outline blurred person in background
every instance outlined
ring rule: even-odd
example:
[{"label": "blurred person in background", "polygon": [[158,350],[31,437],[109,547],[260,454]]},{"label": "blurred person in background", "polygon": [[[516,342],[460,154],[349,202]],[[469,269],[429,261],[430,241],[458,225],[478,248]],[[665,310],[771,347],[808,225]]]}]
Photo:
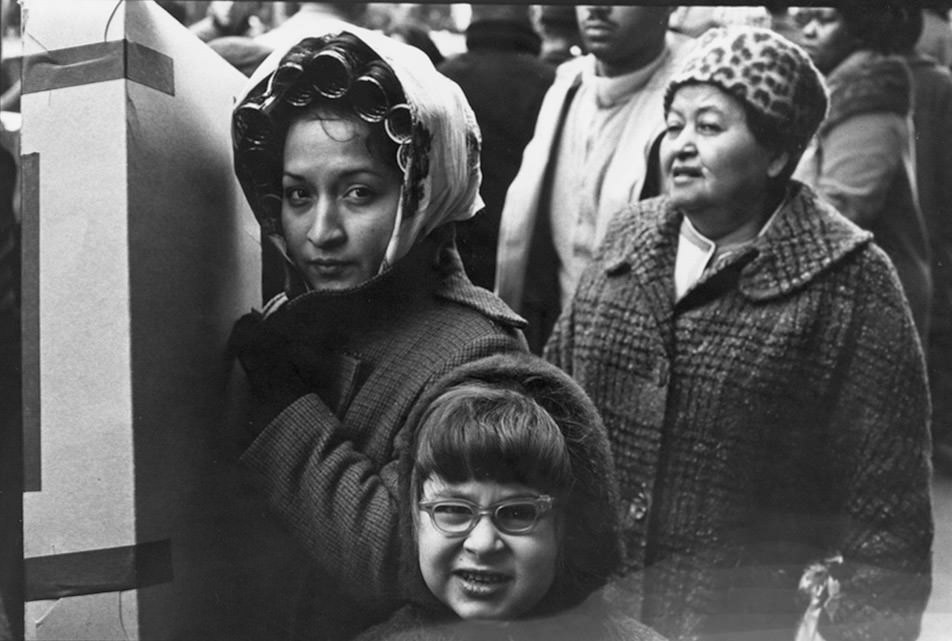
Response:
[{"label": "blurred person in background", "polygon": [[457,225],[458,247],[468,274],[475,284],[492,290],[494,284],[499,224],[506,191],[518,171],[524,148],[532,136],[542,99],[555,77],[555,69],[539,59],[541,39],[532,26],[527,5],[473,5],[472,19],[466,31],[466,52],[448,58],[438,69],[460,86],[473,108],[483,136],[481,159],[483,174],[481,193],[486,207],[480,215]]},{"label": "blurred person in background", "polygon": [[667,129],[661,148],[665,195],[633,204],[617,215],[546,347],[546,357],[574,377],[595,402],[609,433],[623,504],[623,528],[635,617],[672,639],[791,641],[803,622],[801,641],[913,641],[930,593],[932,536],[927,385],[922,353],[910,311],[891,263],[867,231],[848,221],[809,187],[789,177],[824,117],[828,100],[821,75],[801,48],[769,30],[737,26],[707,31],[687,65],[673,77],[663,101]]},{"label": "blurred person in background", "polygon": [[919,202],[926,226],[932,255],[933,294],[926,352],[933,409],[932,415],[933,457],[937,467],[947,473],[952,473],[952,74],[948,67],[916,49],[917,33],[915,20],[895,25],[900,43],[897,48],[904,58],[912,74],[914,89],[914,106],[913,117],[915,129],[916,174]]},{"label": "blurred person in background", "polygon": [[798,42],[800,30],[799,27],[790,11],[790,5],[785,2],[770,1],[763,5],[766,9],[770,16],[769,28],[775,32],[793,42]]},{"label": "blurred person in background", "polygon": [[926,224],[918,203],[915,158],[914,124],[912,119],[913,85],[908,65],[898,53],[909,30],[921,31],[921,13],[918,8],[904,5],[845,0],[836,8],[796,9],[795,17],[801,26],[800,41],[826,79],[830,93],[830,110],[816,137],[802,158],[795,177],[811,185],[849,219],[873,233],[877,244],[885,250],[895,266],[913,314],[923,347],[927,345],[932,290],[931,253]]},{"label": "blurred person in background", "polygon": [[430,36],[428,26],[414,21],[394,21],[385,30],[385,34],[392,38],[421,50],[430,60],[435,67],[443,63],[444,57],[440,50]]},{"label": "blurred person in background", "polygon": [[711,28],[730,25],[746,25],[764,27],[769,26],[770,17],[765,7],[761,6],[711,6],[681,5],[672,14],[670,22],[670,29],[694,37],[698,37]]},{"label": "blurred person in background", "polygon": [[952,67],[952,26],[949,19],[949,12],[952,5],[948,0],[919,0],[917,5],[922,7],[923,26],[921,34],[916,45],[916,51],[932,58],[939,64],[945,67]]},{"label": "blurred person in background", "polygon": [[649,166],[656,157],[655,144],[664,129],[661,99],[667,82],[692,44],[691,38],[667,30],[671,6],[626,6],[588,5],[576,7],[576,16],[587,55],[561,65],[541,107],[533,137],[525,149],[520,169],[508,190],[501,217],[495,288],[497,293],[530,323],[525,333],[531,349],[539,354],[563,305],[570,299],[580,275],[603,237],[612,214],[645,196],[659,193],[658,169]]},{"label": "blurred person in background", "polygon": [[530,10],[536,30],[541,38],[541,50],[539,55],[540,59],[548,64],[556,66],[582,54],[582,43],[574,7],[569,5],[533,5]]},{"label": "blurred person in background", "polygon": [[246,0],[235,1],[223,0],[216,0],[209,3],[206,16],[197,22],[189,26],[189,30],[205,43],[218,38],[229,36],[238,36],[253,37],[264,32],[265,26],[258,16],[261,6],[261,2]]},{"label": "blurred person in background", "polygon": [[207,43],[209,47],[246,76],[250,76],[254,71],[272,52],[271,48],[258,44],[251,38],[244,36],[224,36],[213,39]]},{"label": "blurred person in background", "polygon": [[249,76],[272,51],[271,47],[256,42],[255,37],[263,33],[266,26],[259,16],[263,6],[261,2],[241,0],[237,1],[216,1],[209,3],[206,16],[188,27],[197,37],[207,43],[209,47],[245,75]]},{"label": "blurred person in background", "polygon": [[255,38],[256,43],[274,50],[286,50],[306,37],[314,37],[345,30],[353,25],[362,26],[362,20],[366,10],[366,3],[356,2],[300,2],[298,10],[286,20],[273,26],[273,28]]}]

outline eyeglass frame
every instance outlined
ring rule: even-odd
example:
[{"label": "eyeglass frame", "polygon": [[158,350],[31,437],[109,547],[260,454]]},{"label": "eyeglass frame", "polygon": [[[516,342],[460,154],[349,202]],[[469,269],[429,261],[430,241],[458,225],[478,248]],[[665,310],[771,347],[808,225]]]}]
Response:
[{"label": "eyeglass frame", "polygon": [[[552,496],[543,494],[533,497],[510,498],[493,504],[485,508],[478,504],[463,498],[443,498],[418,501],[418,507],[429,515],[432,525],[446,537],[459,538],[467,536],[477,527],[483,516],[489,516],[493,527],[503,534],[516,536],[530,534],[546,514],[552,510],[556,499]],[[496,516],[499,509],[516,504],[533,504],[537,510],[536,518],[526,529],[514,531],[500,526]],[[468,507],[472,510],[470,523],[465,530],[458,531],[447,531],[438,524],[434,511],[438,506],[447,504]]]}]

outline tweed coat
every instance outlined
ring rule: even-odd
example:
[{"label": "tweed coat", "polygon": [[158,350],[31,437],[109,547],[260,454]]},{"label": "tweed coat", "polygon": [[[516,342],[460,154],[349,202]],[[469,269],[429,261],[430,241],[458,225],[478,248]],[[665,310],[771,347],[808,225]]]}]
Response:
[{"label": "tweed coat", "polygon": [[391,269],[360,287],[344,292],[313,292],[293,298],[285,307],[301,321],[304,338],[319,355],[331,383],[299,398],[278,414],[242,456],[242,463],[255,473],[278,520],[309,554],[313,569],[304,585],[294,637],[326,640],[348,637],[390,614],[401,603],[397,493],[398,441],[409,414],[429,385],[453,367],[495,353],[526,350],[520,331],[525,322],[491,293],[469,283],[453,245],[430,236]]},{"label": "tweed coat", "polygon": [[791,639],[804,604],[797,601],[797,584],[807,564],[842,554],[844,564],[828,564],[840,584],[839,596],[827,606],[820,630],[825,639],[914,639],[930,589],[932,524],[929,490],[928,399],[921,348],[893,266],[868,234],[838,214],[807,187],[793,181],[787,199],[763,237],[703,279],[675,304],[673,274],[681,215],[662,197],[644,201],[620,212],[547,346],[546,357],[573,375],[594,400],[608,429],[626,513],[627,570],[634,593],[634,616],[673,639],[724,638]]}]

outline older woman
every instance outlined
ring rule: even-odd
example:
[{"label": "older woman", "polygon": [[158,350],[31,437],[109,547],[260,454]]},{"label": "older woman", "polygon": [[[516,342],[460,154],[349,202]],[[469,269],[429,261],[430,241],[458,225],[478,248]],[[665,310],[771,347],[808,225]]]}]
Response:
[{"label": "older woman", "polygon": [[419,50],[358,29],[336,35],[305,39],[251,79],[251,89],[234,110],[235,170],[264,233],[286,258],[287,286],[260,314],[247,315],[236,324],[232,343],[248,376],[255,402],[243,463],[256,472],[280,521],[309,553],[314,565],[296,635],[306,638],[343,639],[389,614],[400,602],[395,469],[406,419],[423,393],[440,375],[461,364],[495,353],[524,350],[523,321],[490,293],[472,285],[466,277],[453,241],[453,222],[471,217],[479,206],[479,130],[460,88],[440,75]]},{"label": "older woman", "polygon": [[667,127],[661,150],[667,194],[620,211],[547,346],[547,357],[573,375],[592,397],[609,430],[625,511],[626,564],[640,619],[671,638],[792,638],[805,604],[797,595],[800,579],[814,584],[824,639],[913,639],[929,592],[932,521],[929,492],[928,400],[921,347],[894,268],[872,238],[789,175],[824,116],[828,100],[819,74],[802,49],[770,31],[752,28],[710,30],[685,68],[672,79],[664,99]]},{"label": "older woman", "polygon": [[795,15],[801,29],[799,40],[826,78],[830,93],[830,111],[795,175],[815,189],[849,219],[871,232],[895,265],[924,345],[927,339],[932,288],[931,253],[926,224],[917,199],[914,134],[912,116],[914,90],[911,74],[900,52],[911,31],[918,35],[922,27],[921,11],[917,4],[871,3],[860,0],[845,0],[836,8],[799,9]]}]

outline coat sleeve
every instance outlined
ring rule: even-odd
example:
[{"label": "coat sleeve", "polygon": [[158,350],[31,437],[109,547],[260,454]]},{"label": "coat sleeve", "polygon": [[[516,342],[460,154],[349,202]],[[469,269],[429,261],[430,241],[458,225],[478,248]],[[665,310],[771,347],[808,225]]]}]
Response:
[{"label": "coat sleeve", "polygon": [[864,228],[870,228],[883,208],[897,171],[903,171],[903,149],[909,145],[902,132],[902,120],[895,114],[870,113],[853,116],[836,125],[823,136],[821,164],[817,181],[817,191],[849,219]]},{"label": "coat sleeve", "polygon": [[[290,533],[305,549],[324,579],[352,599],[378,611],[392,610],[404,599],[398,580],[402,549],[397,536],[398,513],[397,474],[400,453],[395,446],[390,461],[381,467],[355,448],[346,419],[342,422],[316,394],[307,394],[291,404],[271,422],[243,455],[240,462],[258,475],[268,501],[278,518]],[[433,368],[424,385],[414,396],[419,399],[428,385],[455,366],[495,353],[523,350],[517,336],[498,333],[470,341]],[[402,443],[401,433],[407,426],[400,425],[395,432],[394,444]]]},{"label": "coat sleeve", "polygon": [[543,355],[545,359],[571,376],[573,376],[572,356],[574,327],[574,313],[575,303],[574,299],[565,306],[555,324],[553,330],[544,348]]},{"label": "coat sleeve", "polygon": [[522,308],[531,239],[536,222],[545,174],[569,92],[576,83],[580,70],[581,60],[569,62],[559,69],[556,79],[543,98],[535,125],[534,133],[524,149],[520,166],[506,192],[501,215],[497,246],[496,271],[494,290],[497,295],[518,313]]},{"label": "coat sleeve", "polygon": [[880,249],[871,247],[866,253],[873,258],[861,267],[863,283],[852,295],[859,301],[855,317],[841,319],[850,324],[835,375],[838,381],[832,402],[829,449],[833,474],[830,485],[837,517],[828,545],[831,555],[842,555],[842,565],[831,569],[838,584],[820,619],[820,632],[825,640],[912,640],[918,637],[920,622],[931,590],[931,552],[933,525],[930,497],[930,408],[922,350],[895,273]]}]

